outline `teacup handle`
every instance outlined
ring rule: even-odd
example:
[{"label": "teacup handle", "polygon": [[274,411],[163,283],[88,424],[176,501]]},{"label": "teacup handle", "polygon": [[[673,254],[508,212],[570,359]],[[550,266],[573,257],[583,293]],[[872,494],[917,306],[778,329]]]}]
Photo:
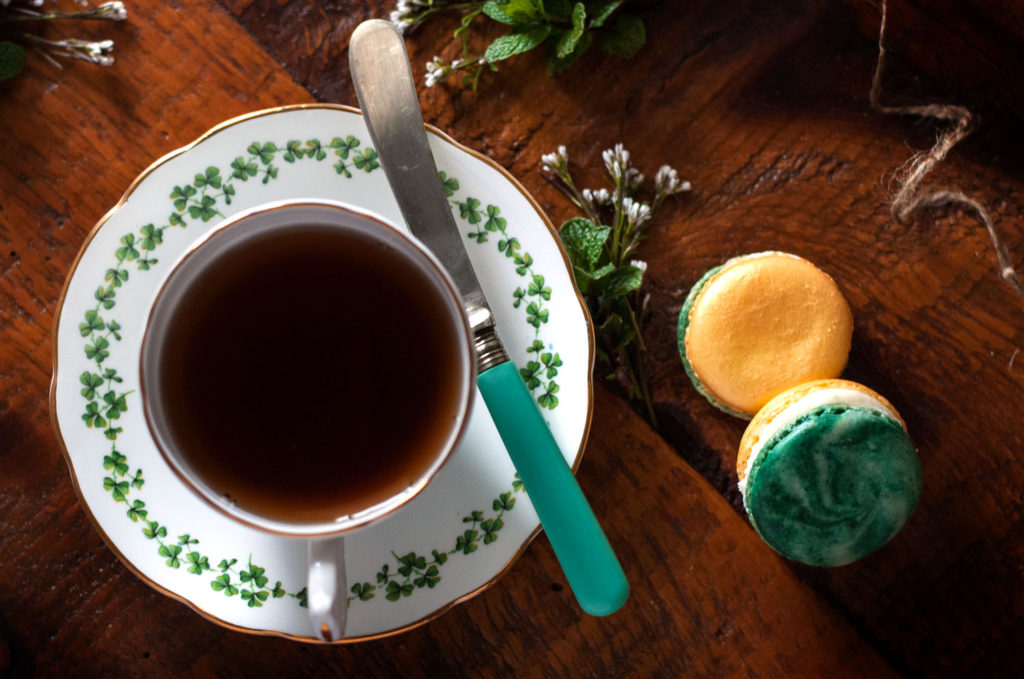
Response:
[{"label": "teacup handle", "polygon": [[314,540],[309,541],[309,569],[307,581],[307,603],[310,619],[316,634],[322,641],[335,641],[343,637],[347,618],[347,584],[344,555],[344,539],[339,537]]}]

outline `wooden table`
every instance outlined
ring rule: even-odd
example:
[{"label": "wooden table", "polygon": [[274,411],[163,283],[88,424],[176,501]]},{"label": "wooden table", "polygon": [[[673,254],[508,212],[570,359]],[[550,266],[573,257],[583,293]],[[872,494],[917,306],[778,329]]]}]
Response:
[{"label": "wooden table", "polygon": [[[503,165],[525,184],[557,224],[575,213],[538,171],[540,155],[564,143],[586,183],[600,183],[600,151],[622,140],[647,173],[668,162],[693,184],[692,194],[668,204],[643,247],[654,314],[646,334],[659,432],[649,427],[619,395],[598,379],[593,427],[579,477],[624,564],[634,590],[626,608],[606,620],[583,616],[572,600],[545,538],[539,537],[498,584],[422,628],[386,639],[345,647],[316,646],[225,630],[143,584],[105,547],[81,510],[50,424],[51,322],[66,273],[89,230],[149,163],[227,118],[261,108],[315,101],[355,104],[346,62],[348,34],[363,18],[386,16],[393,3],[338,0],[132,0],[128,23],[81,29],[115,37],[118,62],[109,70],[74,62],[59,72],[39,58],[0,91],[0,334],[0,672],[20,676],[810,676],[1007,676],[1024,674],[1024,345],[1024,301],[999,279],[986,232],[956,209],[904,226],[888,216],[888,181],[909,155],[934,141],[933,124],[874,113],[866,98],[876,54],[877,5],[869,2],[710,0],[636,3],[649,31],[649,45],[630,62],[590,53],[570,73],[550,79],[536,54],[510,61],[473,92],[444,87],[419,90],[427,120]],[[857,330],[846,376],[877,388],[901,410],[922,458],[925,482],[921,504],[906,529],[878,553],[845,569],[810,569],[781,559],[757,538],[742,515],[732,463],[744,423],[712,409],[688,384],[675,349],[676,316],[688,289],[704,270],[735,254],[783,249],[808,257],[833,275],[852,305]],[[959,186],[991,207],[1016,263],[1024,262],[1024,187],[1019,110],[993,69],[1018,69],[999,57],[1019,53],[1020,21],[1005,2],[898,1],[892,46],[896,57],[887,88],[980,106],[988,123],[935,172],[934,182]],[[452,21],[430,22],[406,41],[417,68],[448,44]],[[929,10],[962,23],[929,24]]]}]

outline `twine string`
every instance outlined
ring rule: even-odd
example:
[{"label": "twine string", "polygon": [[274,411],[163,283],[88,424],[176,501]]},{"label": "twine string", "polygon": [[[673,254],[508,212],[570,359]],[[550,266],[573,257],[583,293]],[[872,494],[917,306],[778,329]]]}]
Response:
[{"label": "twine string", "polygon": [[906,170],[897,179],[898,189],[891,205],[892,216],[900,223],[908,223],[926,210],[953,205],[964,207],[974,213],[987,230],[996,254],[1001,278],[1019,294],[1024,296],[1024,284],[1013,265],[1007,247],[999,235],[989,211],[978,201],[955,189],[938,190],[921,186],[922,181],[973,128],[974,117],[966,107],[951,105],[935,104],[894,106],[881,103],[881,82],[886,54],[885,37],[887,22],[887,0],[881,0],[881,18],[878,43],[879,51],[868,99],[873,109],[885,114],[912,115],[934,119],[949,124],[929,151],[912,155]]}]

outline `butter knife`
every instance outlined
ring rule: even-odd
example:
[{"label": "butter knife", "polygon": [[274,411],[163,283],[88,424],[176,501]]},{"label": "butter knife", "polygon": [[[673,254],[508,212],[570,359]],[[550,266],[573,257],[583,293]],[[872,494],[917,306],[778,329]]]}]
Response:
[{"label": "butter knife", "polygon": [[458,287],[473,332],[478,366],[478,388],[535,509],[581,609],[592,615],[607,615],[619,609],[627,600],[629,589],[625,574],[595,516],[515,366],[508,357],[495,330],[494,319],[470,261],[443,188],[429,146],[412,75],[402,36],[388,21],[372,20],[361,23],[352,34],[349,46],[350,69],[364,118],[401,212],[411,232],[441,260]]}]

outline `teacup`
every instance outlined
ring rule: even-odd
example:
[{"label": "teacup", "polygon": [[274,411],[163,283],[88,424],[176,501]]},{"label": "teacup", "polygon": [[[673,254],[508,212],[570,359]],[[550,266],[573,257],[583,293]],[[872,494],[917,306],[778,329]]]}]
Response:
[{"label": "teacup", "polygon": [[449,458],[468,421],[476,370],[471,335],[456,287],[438,260],[415,239],[374,216],[328,200],[271,203],[240,213],[214,228],[176,262],[155,295],[142,340],[140,379],[144,414],[160,453],[192,492],[232,519],[261,531],[310,541],[307,600],[313,628],[323,640],[339,639],[343,633],[346,609],[343,535],[388,515],[421,492]]}]

